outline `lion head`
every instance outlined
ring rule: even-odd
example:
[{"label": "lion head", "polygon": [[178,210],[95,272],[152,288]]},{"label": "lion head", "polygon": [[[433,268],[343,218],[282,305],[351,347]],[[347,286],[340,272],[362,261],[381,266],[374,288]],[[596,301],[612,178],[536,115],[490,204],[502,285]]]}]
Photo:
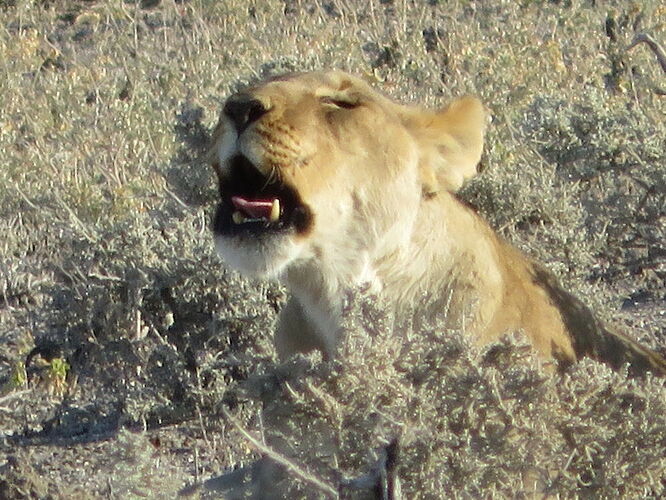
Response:
[{"label": "lion head", "polygon": [[416,220],[420,204],[443,190],[456,191],[464,181],[475,174],[481,153],[486,120],[484,108],[477,99],[469,97],[455,101],[442,111],[434,112],[397,104],[375,91],[361,79],[342,72],[332,71],[288,75],[270,79],[228,98],[214,133],[210,159],[218,174],[221,199],[213,224],[216,246],[226,262],[236,269],[259,276],[274,276],[293,266],[324,257],[333,272],[358,273],[363,271],[355,263],[361,253],[391,252],[408,233]]}]

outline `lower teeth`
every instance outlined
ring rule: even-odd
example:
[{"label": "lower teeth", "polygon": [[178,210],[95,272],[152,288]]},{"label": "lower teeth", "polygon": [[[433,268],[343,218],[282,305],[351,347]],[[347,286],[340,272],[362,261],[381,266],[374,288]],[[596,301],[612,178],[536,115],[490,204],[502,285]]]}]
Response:
[{"label": "lower teeth", "polygon": [[[232,214],[232,219],[235,224],[239,225],[244,223],[261,222],[267,223],[269,220],[265,218],[252,218],[248,217],[239,211],[234,211]],[[273,220],[269,222],[274,222]]]},{"label": "lower teeth", "polygon": [[238,211],[234,211],[232,214],[232,219],[235,224],[241,224],[247,221],[247,217],[245,217],[242,213]]}]

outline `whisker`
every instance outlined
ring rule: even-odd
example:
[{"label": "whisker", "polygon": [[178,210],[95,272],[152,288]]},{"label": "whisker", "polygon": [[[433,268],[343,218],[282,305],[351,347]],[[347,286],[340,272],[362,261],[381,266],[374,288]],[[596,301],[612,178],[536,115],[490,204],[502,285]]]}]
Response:
[{"label": "whisker", "polygon": [[264,189],[269,185],[273,183],[277,175],[277,170],[274,165],[271,165],[271,170],[264,184],[261,189],[263,190]]}]

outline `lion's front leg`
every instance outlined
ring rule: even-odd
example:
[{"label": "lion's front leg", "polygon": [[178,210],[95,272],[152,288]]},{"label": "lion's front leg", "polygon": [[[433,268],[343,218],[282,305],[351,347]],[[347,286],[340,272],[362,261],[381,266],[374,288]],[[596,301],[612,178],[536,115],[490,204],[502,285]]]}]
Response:
[{"label": "lion's front leg", "polygon": [[335,350],[334,339],[337,332],[321,332],[319,328],[308,315],[297,298],[292,296],[280,314],[275,334],[274,342],[279,359],[283,361],[297,353],[307,353],[314,350],[320,350],[325,358],[332,358]]}]

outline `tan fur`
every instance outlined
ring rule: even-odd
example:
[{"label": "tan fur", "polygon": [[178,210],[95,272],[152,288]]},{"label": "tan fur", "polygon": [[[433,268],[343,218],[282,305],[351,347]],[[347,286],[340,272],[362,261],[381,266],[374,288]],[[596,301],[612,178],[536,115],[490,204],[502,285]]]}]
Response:
[{"label": "tan fur", "polygon": [[242,97],[256,99],[267,111],[238,135],[229,117],[223,113],[214,134],[211,160],[220,178],[220,190],[225,193],[234,155],[243,154],[267,180],[276,180],[294,190],[313,215],[311,225],[305,230],[256,239],[216,234],[216,243],[222,256],[233,266],[249,274],[280,278],[293,293],[279,320],[275,340],[280,357],[319,348],[329,357],[336,355],[344,297],[348,291],[364,285],[381,295],[398,310],[416,308],[420,316],[442,316],[450,327],[463,329],[480,344],[487,344],[508,331],[523,330],[541,356],[567,363],[587,354],[620,366],[625,360],[640,368],[666,374],[666,362],[658,355],[599,325],[579,301],[556,285],[551,275],[499,238],[479,216],[456,198],[455,192],[476,173],[488,118],[482,104],[471,96],[454,101],[439,112],[396,104],[371,89],[364,81],[339,71],[289,75],[263,83],[244,92]]}]

